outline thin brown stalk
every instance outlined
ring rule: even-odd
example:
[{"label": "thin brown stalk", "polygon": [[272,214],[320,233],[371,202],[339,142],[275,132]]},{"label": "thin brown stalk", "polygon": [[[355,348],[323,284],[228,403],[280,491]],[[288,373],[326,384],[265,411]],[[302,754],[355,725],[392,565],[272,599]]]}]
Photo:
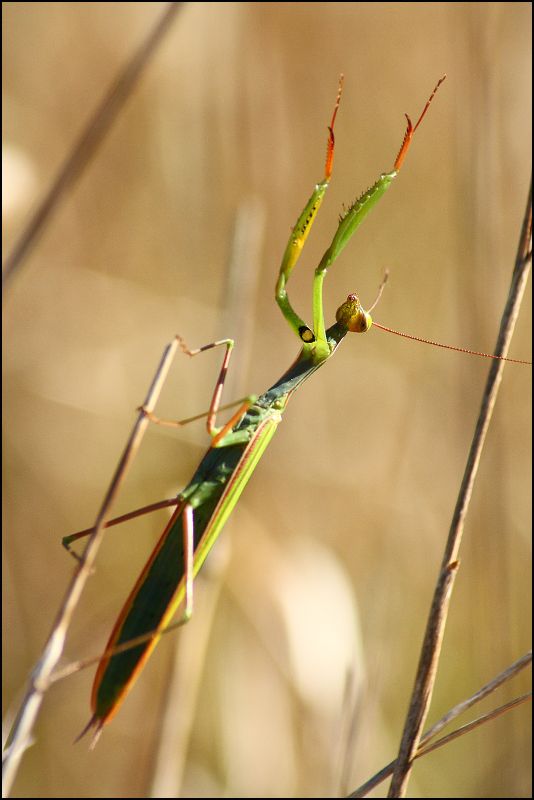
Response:
[{"label": "thin brown stalk", "polygon": [[167,375],[173,358],[178,348],[178,341],[176,337],[166,348],[151,385],[110,484],[85,550],[70,582],[43,650],[31,674],[26,692],[12,730],[10,743],[3,760],[3,779],[4,797],[8,796],[24,752],[30,746],[33,728],[45,693],[51,684],[53,671],[61,656],[68,628],[85,584],[91,572],[104,532],[104,526],[128,469],[136,454],[149,422],[147,412],[153,411]]},{"label": "thin brown stalk", "polygon": [[416,758],[426,754],[471,731],[488,721],[494,719],[524,703],[532,698],[532,692],[528,692],[500,706],[459,728],[426,747],[418,750]]},{"label": "thin brown stalk", "polygon": [[4,261],[2,279],[4,288],[22,263],[69,189],[75,184],[111,127],[128,98],[131,94],[149,61],[183,3],[172,2],[166,8],[148,35],[116,77],[92,115],[77,141],[64,161],[46,194],[30,218],[20,237]]},{"label": "thin brown stalk", "polygon": [[[462,713],[479,702],[493,692],[504,683],[511,679],[532,662],[532,652],[530,651],[525,655],[516,661],[464,701],[460,702],[448,712],[431,728],[422,736],[418,750],[414,758],[418,758],[445,744],[455,738],[469,732],[480,725],[513,708],[529,699],[530,695],[524,695],[491,711],[474,721],[465,725],[434,743],[428,744],[447,725]],[[395,760],[387,765],[348,796],[352,798],[364,797],[393,773],[397,761]]]},{"label": "thin brown stalk", "polygon": [[498,674],[495,678],[466,700],[456,705],[446,714],[431,728],[427,731],[421,739],[420,748],[425,745],[440,732],[448,724],[462,713],[483,699],[513,677],[532,662],[532,651],[529,652],[509,666],[506,670]]},{"label": "thin brown stalk", "polygon": [[[450,529],[426,627],[419,664],[388,797],[401,797],[405,795],[413,761],[418,750],[424,723],[429,709],[433,690],[454,580],[458,566],[458,557],[464,524],[483,447],[503,373],[504,361],[494,361],[491,365],[471,446]],[[532,190],[530,186],[509,293],[503,313],[494,355],[503,356],[507,354],[528,276],[531,258]]]}]

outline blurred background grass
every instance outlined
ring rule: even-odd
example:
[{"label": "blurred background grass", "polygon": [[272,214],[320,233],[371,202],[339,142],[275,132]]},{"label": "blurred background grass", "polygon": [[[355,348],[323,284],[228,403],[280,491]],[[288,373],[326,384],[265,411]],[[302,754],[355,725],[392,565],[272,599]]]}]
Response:
[{"label": "blurred background grass", "polygon": [[[228,335],[237,338],[234,393],[261,392],[287,367],[298,349],[272,299],[275,276],[290,228],[322,172],[326,132],[340,71],[347,77],[337,128],[334,180],[290,288],[295,306],[308,317],[312,270],[331,238],[339,210],[391,166],[402,138],[405,110],[415,118],[440,74],[449,74],[397,180],[325,281],[329,316],[351,290],[369,305],[386,266],[392,277],[375,318],[399,329],[477,349],[492,349],[514,257],[530,176],[531,6],[525,3],[186,3],[111,132],[11,286],[4,305],[4,701],[17,704],[71,574],[72,563],[59,547],[61,536],[91,524],[164,344],[178,331],[194,346]],[[394,756],[418,657],[418,649],[488,365],[484,362],[375,333],[348,339],[330,365],[299,391],[197,585],[195,621],[181,633],[162,641],[144,674],[94,752],[70,744],[87,720],[92,669],[79,673],[50,691],[13,793],[19,797],[254,796],[322,796],[339,794],[348,712],[357,706],[345,788],[353,788]],[[8,250],[109,84],[165,7],[160,3],[4,3],[4,229]],[[530,370],[507,367],[468,522],[430,723],[526,651],[530,641]],[[530,714],[524,707],[418,762],[409,788],[412,797],[529,797],[530,791]],[[109,535],[75,618],[64,660],[97,654],[166,517],[164,513]],[[117,508],[118,513],[174,494],[186,482],[208,442],[201,423],[179,433],[151,429]],[[206,408],[219,361],[210,355],[177,364],[159,409],[162,416],[183,417]],[[259,256],[241,265],[250,280],[246,313],[238,314],[226,274],[238,210],[265,221]],[[530,307],[524,307],[511,355],[530,358]],[[526,690],[526,675],[500,690],[487,709]],[[167,694],[173,664],[178,676],[178,700]],[[343,692],[351,673],[352,701]]]}]

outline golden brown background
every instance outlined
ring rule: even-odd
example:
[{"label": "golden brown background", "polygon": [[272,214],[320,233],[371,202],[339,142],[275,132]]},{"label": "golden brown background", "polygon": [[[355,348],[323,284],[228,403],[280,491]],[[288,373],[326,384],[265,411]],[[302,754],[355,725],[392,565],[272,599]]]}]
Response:
[{"label": "golden brown background", "polygon": [[[289,231],[323,168],[326,132],[340,71],[347,77],[336,133],[337,149],[333,183],[289,290],[295,306],[308,317],[312,272],[335,229],[339,210],[391,166],[403,135],[405,110],[416,116],[439,76],[449,73],[398,180],[330,272],[325,284],[328,315],[353,290],[369,305],[387,265],[391,281],[375,315],[385,325],[464,346],[492,350],[513,262],[530,177],[531,7],[527,3],[192,3],[184,6],[110,134],[11,285],[4,304],[5,709],[17,703],[74,567],[59,545],[61,536],[91,524],[165,343],[178,331],[194,346],[228,335],[236,338],[235,380],[225,397],[263,391],[290,363],[298,349],[272,298],[277,268]],[[56,685],[47,697],[13,794],[20,797],[339,796],[394,758],[418,657],[420,641],[488,364],[372,331],[367,337],[348,337],[334,360],[298,393],[197,584],[195,620],[178,636],[164,638],[128,700],[93,752],[71,742],[86,723],[93,669]],[[7,147],[4,223],[8,250],[113,78],[165,7],[162,3],[4,3],[4,143]],[[429,723],[528,650],[530,635],[530,368],[508,366],[475,491]],[[410,797],[529,797],[530,793],[530,713],[525,706],[418,762],[409,788]],[[108,535],[70,631],[64,661],[97,654],[166,517],[164,512]],[[150,430],[116,513],[172,495],[186,482],[208,442],[201,422],[181,432]],[[207,408],[219,358],[213,354],[178,362],[158,411],[180,418]],[[238,211],[248,239],[238,268],[249,280],[246,301],[229,290],[228,265]],[[340,778],[351,706],[343,694],[348,670],[357,696],[350,762]],[[511,355],[530,358],[530,309],[524,306]],[[526,690],[528,678],[521,676],[484,704],[484,711]],[[178,697],[166,694],[176,646]]]}]

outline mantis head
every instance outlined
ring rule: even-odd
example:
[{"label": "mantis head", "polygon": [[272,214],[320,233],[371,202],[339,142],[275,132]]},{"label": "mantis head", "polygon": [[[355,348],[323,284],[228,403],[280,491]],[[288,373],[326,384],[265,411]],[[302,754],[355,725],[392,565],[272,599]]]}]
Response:
[{"label": "mantis head", "polygon": [[372,324],[372,319],[370,313],[364,310],[357,295],[353,294],[349,294],[346,301],[339,307],[336,313],[336,321],[342,325],[347,331],[363,333],[368,331]]}]

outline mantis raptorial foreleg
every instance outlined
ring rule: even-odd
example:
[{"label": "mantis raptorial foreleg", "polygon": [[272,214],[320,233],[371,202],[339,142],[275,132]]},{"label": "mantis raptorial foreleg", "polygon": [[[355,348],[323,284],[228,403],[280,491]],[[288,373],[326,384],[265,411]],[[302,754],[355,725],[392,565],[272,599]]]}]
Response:
[{"label": "mantis raptorial foreleg", "polygon": [[323,180],[318,183],[300,215],[292,231],[284,252],[275,291],[275,298],[283,314],[291,328],[304,343],[308,344],[314,341],[314,334],[292,307],[287,296],[286,285],[292,271],[297,262],[323,200],[332,174],[335,141],[334,134],[334,126],[341,98],[343,83],[343,75],[340,75],[338,92],[331,120],[328,127],[329,135],[327,145],[327,153]]}]

